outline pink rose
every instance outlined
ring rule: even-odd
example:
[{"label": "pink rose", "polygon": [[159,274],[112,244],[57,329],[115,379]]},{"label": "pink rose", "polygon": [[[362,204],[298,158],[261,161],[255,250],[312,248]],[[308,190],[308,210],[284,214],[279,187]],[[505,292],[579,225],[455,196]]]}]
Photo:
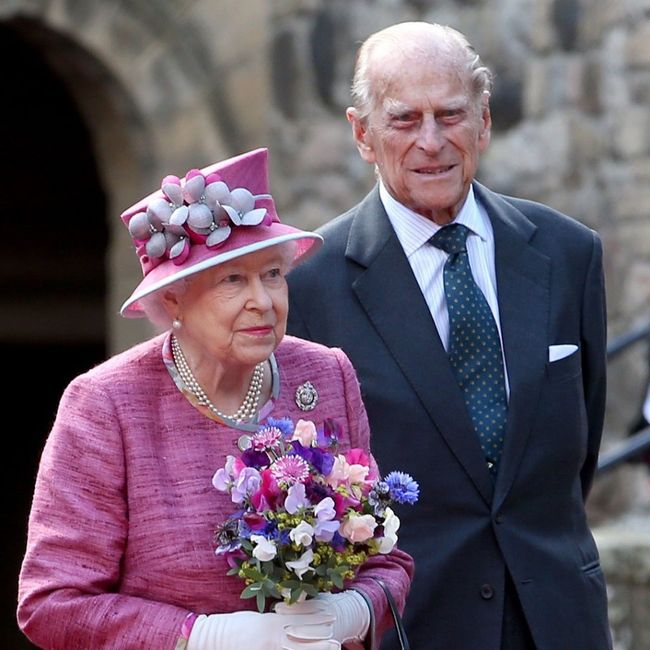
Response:
[{"label": "pink rose", "polygon": [[353,543],[363,542],[373,537],[377,523],[372,515],[355,515],[351,514],[342,524],[340,528],[340,534]]}]

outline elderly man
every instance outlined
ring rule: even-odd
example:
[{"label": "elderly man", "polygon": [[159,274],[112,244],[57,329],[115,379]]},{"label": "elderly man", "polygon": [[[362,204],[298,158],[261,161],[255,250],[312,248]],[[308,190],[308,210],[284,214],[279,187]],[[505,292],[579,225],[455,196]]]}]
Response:
[{"label": "elderly man", "polygon": [[401,467],[421,482],[419,506],[401,513],[400,545],[416,559],[415,579],[405,614],[410,643],[416,650],[605,650],[611,648],[605,584],[596,546],[587,524],[584,503],[591,487],[601,439],[605,397],[605,313],[601,242],[594,231],[544,205],[494,193],[474,180],[480,156],[489,143],[491,74],[463,35],[445,25],[401,22],[369,37],[359,50],[353,85],[353,106],[346,111],[360,156],[376,169],[378,184],[361,203],[319,230],[326,240],[323,249],[289,276],[291,300],[289,330],[294,334],[346,350],[357,370],[373,433],[373,448],[382,469]]}]

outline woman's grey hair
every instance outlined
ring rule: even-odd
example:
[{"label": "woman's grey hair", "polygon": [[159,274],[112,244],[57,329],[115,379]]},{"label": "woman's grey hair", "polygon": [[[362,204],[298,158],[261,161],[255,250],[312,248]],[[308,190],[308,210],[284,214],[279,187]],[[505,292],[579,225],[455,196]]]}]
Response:
[{"label": "woman's grey hair", "polygon": [[351,88],[352,102],[359,119],[365,119],[376,106],[378,89],[371,71],[374,53],[381,50],[412,51],[422,50],[426,54],[433,50],[451,55],[460,52],[464,54],[463,64],[469,76],[472,92],[478,103],[485,92],[490,93],[492,87],[493,75],[489,68],[485,66],[475,49],[462,33],[446,25],[422,22],[406,22],[394,25],[374,33],[366,39],[358,50],[353,80]]},{"label": "woman's grey hair", "polygon": [[164,331],[171,328],[173,319],[168,313],[163,304],[163,297],[168,291],[177,296],[184,294],[191,280],[188,278],[183,278],[158,291],[138,299],[147,318],[154,327],[160,331]]}]

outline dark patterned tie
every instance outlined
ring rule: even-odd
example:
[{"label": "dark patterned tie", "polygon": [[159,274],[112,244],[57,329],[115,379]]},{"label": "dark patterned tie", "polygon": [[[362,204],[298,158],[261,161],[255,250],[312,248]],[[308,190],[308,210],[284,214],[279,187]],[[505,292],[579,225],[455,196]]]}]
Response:
[{"label": "dark patterned tie", "polygon": [[457,223],[441,228],[429,241],[449,254],[444,267],[444,286],[449,317],[449,339],[447,350],[451,364],[464,396],[469,413],[479,438],[484,455],[491,473],[496,476],[502,449],[507,413],[507,404],[500,338],[491,310],[482,292],[473,279],[466,246],[469,229]]}]

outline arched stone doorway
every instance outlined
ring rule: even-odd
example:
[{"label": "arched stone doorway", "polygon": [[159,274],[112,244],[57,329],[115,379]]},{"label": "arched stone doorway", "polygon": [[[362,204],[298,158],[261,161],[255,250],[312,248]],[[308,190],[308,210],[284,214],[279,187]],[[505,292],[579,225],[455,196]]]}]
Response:
[{"label": "arched stone doorway", "polygon": [[[107,317],[110,224],[106,175],[101,172],[96,140],[92,131],[98,120],[89,120],[82,93],[89,93],[87,101],[100,102],[105,95],[96,74],[99,64],[72,43],[28,20],[0,22],[0,68],[5,86],[5,99],[0,110],[0,139],[4,153],[0,159],[0,221],[6,246],[0,256],[0,352],[7,374],[4,402],[5,440],[16,448],[13,456],[5,460],[4,493],[9,496],[1,552],[3,556],[0,592],[0,631],[8,648],[33,648],[19,631],[15,619],[18,572],[25,545],[27,519],[39,457],[63,389],[71,378],[104,359],[109,350]],[[70,84],[71,65],[76,66],[74,89]],[[51,64],[56,59],[61,70]],[[86,77],[78,70],[86,67]]]}]

